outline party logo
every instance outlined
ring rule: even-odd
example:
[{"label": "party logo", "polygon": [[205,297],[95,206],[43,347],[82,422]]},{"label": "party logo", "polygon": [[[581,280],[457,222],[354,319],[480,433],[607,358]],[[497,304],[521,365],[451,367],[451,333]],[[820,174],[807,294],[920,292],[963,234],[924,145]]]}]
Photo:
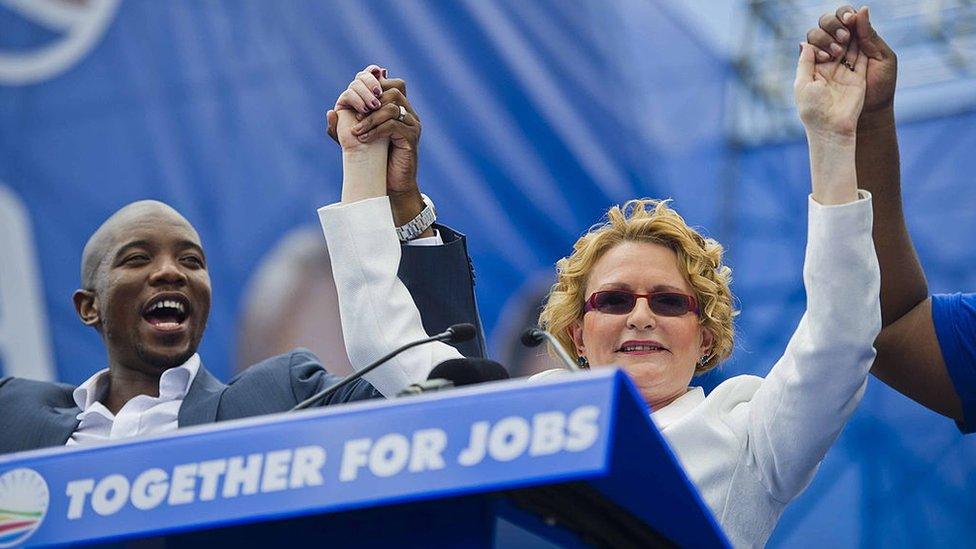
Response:
[{"label": "party logo", "polygon": [[40,527],[48,509],[50,498],[47,484],[39,474],[31,469],[19,468],[7,472],[0,476],[0,548],[12,547],[25,541]]},{"label": "party logo", "polygon": [[117,10],[119,0],[0,0],[1,8],[11,11],[19,20],[16,33],[12,28],[7,30],[7,35],[19,35],[22,28],[30,35],[53,36],[40,44],[24,48],[16,48],[10,43],[0,42],[0,84],[13,85],[25,85],[39,82],[55,77],[72,67],[97,44]]}]

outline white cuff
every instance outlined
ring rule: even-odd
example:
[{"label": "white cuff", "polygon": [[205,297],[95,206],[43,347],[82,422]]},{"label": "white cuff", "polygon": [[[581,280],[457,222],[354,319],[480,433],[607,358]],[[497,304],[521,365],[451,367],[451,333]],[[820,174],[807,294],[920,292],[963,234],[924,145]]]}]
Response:
[{"label": "white cuff", "polygon": [[439,232],[436,228],[433,228],[435,234],[433,236],[417,238],[406,242],[407,246],[436,246],[445,244]]}]

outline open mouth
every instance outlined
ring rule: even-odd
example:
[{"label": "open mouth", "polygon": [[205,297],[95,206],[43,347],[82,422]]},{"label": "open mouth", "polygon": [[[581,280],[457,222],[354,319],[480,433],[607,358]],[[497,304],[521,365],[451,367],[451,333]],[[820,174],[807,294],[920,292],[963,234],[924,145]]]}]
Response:
[{"label": "open mouth", "polygon": [[159,330],[166,331],[172,331],[180,329],[186,321],[189,315],[189,303],[186,297],[179,294],[172,295],[161,295],[151,300],[143,310],[142,315],[144,320]]}]

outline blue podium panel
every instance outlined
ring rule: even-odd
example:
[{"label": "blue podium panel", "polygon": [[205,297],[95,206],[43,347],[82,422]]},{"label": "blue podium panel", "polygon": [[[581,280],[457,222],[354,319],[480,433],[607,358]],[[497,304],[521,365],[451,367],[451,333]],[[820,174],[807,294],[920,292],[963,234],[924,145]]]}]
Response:
[{"label": "blue podium panel", "polygon": [[[722,546],[725,539],[647,415],[646,408],[623,373],[610,370],[530,384],[517,380],[391,401],[375,401],[179,430],[171,434],[96,446],[50,449],[0,457],[0,546],[93,542],[226,528],[232,525],[264,523],[308,515],[323,515],[381,506],[403,506],[423,500],[464,500],[464,496],[535,486],[583,481],[675,543]],[[469,504],[471,517],[489,513],[484,506]]]}]

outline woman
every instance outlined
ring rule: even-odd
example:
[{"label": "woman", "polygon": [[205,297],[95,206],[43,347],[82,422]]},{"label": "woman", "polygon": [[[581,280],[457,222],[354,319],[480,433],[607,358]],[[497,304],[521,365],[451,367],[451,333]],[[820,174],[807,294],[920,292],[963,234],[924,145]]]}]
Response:
[{"label": "woman", "polygon": [[[709,370],[729,356],[732,348],[732,298],[729,290],[730,270],[721,264],[722,246],[692,230],[666,202],[639,200],[611,210],[605,223],[593,228],[577,242],[571,255],[557,264],[558,278],[540,319],[581,362],[593,368],[615,365],[625,369],[650,407],[654,419],[734,545],[759,547],[766,542],[784,507],[803,490],[861,398],[874,354],[872,343],[880,329],[879,273],[871,238],[871,196],[857,190],[854,159],[856,125],[864,97],[866,62],[853,41],[844,59],[817,65],[810,44],[801,45],[795,88],[800,115],[807,132],[813,188],[809,202],[809,236],[804,272],[808,307],[785,352],[766,378],[740,376],[726,381],[706,397],[700,388],[689,388],[693,375]],[[354,204],[345,198],[347,190],[358,199],[381,196],[382,182],[346,176],[343,204],[328,208],[321,214],[341,295],[346,287],[353,298],[341,307],[343,321],[354,316],[363,332],[345,331],[351,357],[367,348],[374,356],[423,333],[417,311],[394,281],[398,249],[390,227],[388,206],[381,207],[375,198]],[[400,357],[418,371],[417,361],[428,368],[451,352],[439,347]],[[394,330],[368,329],[365,311],[398,325]],[[365,223],[362,216],[387,217],[386,223]],[[352,226],[364,237],[355,245]],[[347,125],[355,121],[346,110]]]}]

